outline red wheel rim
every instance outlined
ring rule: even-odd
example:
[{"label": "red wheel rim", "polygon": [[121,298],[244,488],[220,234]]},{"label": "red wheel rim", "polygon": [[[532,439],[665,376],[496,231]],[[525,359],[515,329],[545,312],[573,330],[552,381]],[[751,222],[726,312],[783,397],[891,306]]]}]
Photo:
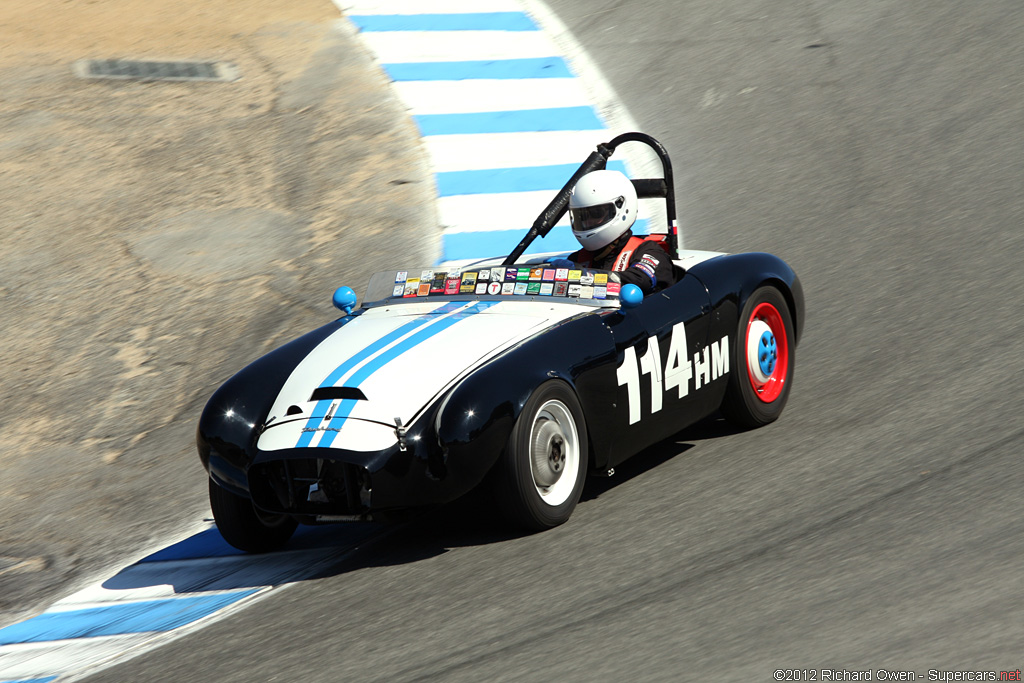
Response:
[{"label": "red wheel rim", "polygon": [[764,403],[770,403],[777,399],[783,392],[788,371],[788,340],[782,316],[772,304],[765,302],[755,306],[748,321],[744,350],[748,379],[756,397]]}]

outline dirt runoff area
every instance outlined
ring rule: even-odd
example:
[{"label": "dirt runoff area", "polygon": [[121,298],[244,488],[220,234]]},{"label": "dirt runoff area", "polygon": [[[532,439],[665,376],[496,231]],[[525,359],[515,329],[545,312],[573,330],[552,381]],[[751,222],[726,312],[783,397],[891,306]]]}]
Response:
[{"label": "dirt runoff area", "polygon": [[[6,5],[0,18],[0,299],[3,349],[0,390],[0,627],[20,619],[207,516],[206,479],[194,450],[194,426],[205,401],[220,382],[263,352],[338,315],[329,302],[334,287],[350,283],[360,294],[370,271],[386,268],[396,253],[434,262],[437,241],[433,185],[413,126],[341,14],[329,0],[177,0],[36,0]],[[238,81],[188,83],[86,80],[75,77],[71,64],[80,59],[207,60],[233,62],[241,77]]]}]

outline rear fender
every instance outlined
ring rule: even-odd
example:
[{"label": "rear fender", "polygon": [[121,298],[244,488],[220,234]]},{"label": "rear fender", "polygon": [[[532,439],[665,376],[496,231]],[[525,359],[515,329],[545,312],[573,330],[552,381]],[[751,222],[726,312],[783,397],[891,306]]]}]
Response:
[{"label": "rear fender", "polygon": [[718,315],[719,323],[726,332],[735,330],[739,313],[752,293],[761,286],[769,285],[778,289],[789,305],[793,320],[797,343],[802,337],[805,304],[802,284],[793,269],[781,259],[771,254],[754,252],[719,256],[693,266],[688,272],[700,278],[708,290],[712,308]]}]

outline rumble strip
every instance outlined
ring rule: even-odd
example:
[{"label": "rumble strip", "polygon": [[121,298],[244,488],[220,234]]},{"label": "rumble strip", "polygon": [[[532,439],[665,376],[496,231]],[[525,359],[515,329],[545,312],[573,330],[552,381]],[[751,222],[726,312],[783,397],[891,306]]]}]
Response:
[{"label": "rumble strip", "polygon": [[[435,173],[442,238],[442,262],[447,262],[509,253],[545,206],[597,144],[636,127],[611,90],[561,22],[540,2],[533,0],[333,0],[359,29],[419,127]],[[527,253],[574,251],[578,246],[565,219],[546,238],[535,241]],[[631,171],[658,173],[661,166],[646,157],[628,155],[644,153],[628,147],[623,150]],[[639,234],[648,232],[646,219],[640,219],[633,230]],[[615,159],[607,167],[627,172],[626,163]],[[663,225],[664,218],[652,214],[653,225]]]}]

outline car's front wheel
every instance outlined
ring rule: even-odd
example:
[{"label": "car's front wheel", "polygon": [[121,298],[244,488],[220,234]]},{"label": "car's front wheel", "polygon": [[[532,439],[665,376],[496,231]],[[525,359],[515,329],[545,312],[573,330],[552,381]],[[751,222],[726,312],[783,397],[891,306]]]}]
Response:
[{"label": "car's front wheel", "polygon": [[209,482],[209,492],[211,507],[218,530],[228,543],[241,550],[253,553],[269,552],[283,547],[297,528],[297,522],[289,515],[273,515],[257,511],[249,499],[235,494],[220,486],[211,478]]},{"label": "car's front wheel", "polygon": [[753,428],[772,422],[780,416],[789,396],[795,367],[795,335],[791,312],[782,294],[776,288],[765,286],[754,291],[748,299],[739,319],[736,348],[733,352],[733,367],[722,409],[724,416],[733,423],[744,428]]},{"label": "car's front wheel", "polygon": [[561,524],[569,519],[581,495],[587,466],[588,448],[586,428],[582,409],[573,391],[563,382],[555,380],[541,385],[529,398],[514,427],[504,454],[497,466],[497,499],[504,516],[516,526],[534,531],[544,530]]}]

